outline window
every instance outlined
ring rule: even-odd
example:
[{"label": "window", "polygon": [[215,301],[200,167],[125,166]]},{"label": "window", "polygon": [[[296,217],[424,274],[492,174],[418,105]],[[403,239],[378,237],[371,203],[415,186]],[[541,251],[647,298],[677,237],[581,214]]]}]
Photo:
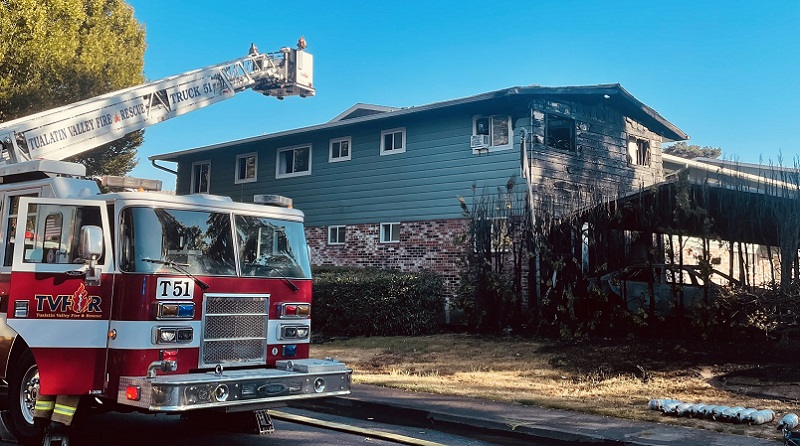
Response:
[{"label": "window", "polygon": [[545,137],[547,146],[556,149],[572,151],[576,151],[575,136],[575,122],[573,119],[553,114],[546,114],[546,121]]},{"label": "window", "polygon": [[[84,259],[80,258],[80,236],[81,228],[86,225],[103,225],[99,206],[77,206],[51,205],[45,204],[43,205],[29,205],[28,209],[29,213],[34,212],[34,216],[29,218],[30,229],[26,232],[25,240],[26,248],[24,252],[23,263],[39,263],[60,264],[83,263]],[[101,256],[100,263],[104,262]]]},{"label": "window", "polygon": [[253,153],[249,153],[236,156],[236,175],[235,182],[236,184],[254,182],[257,180],[257,154]]},{"label": "window", "polygon": [[311,145],[301,146],[278,150],[277,155],[276,178],[281,178],[299,176],[310,175],[311,171]]},{"label": "window", "polygon": [[650,145],[648,140],[629,135],[628,140],[628,164],[631,164],[643,166],[650,166]]},{"label": "window", "polygon": [[239,247],[239,260],[241,264],[241,275],[246,276],[310,278],[310,267],[306,242],[302,223],[273,220],[262,217],[242,216],[235,217],[237,239]]},{"label": "window", "polygon": [[192,164],[191,186],[190,193],[209,193],[210,189],[209,185],[210,181],[210,164],[209,160],[204,162],[197,162]]},{"label": "window", "polygon": [[473,136],[471,146],[476,153],[482,149],[503,147],[501,148],[511,148],[511,137],[512,133],[510,116],[503,116],[498,115],[494,116],[478,116],[473,118]]},{"label": "window", "polygon": [[[19,199],[23,197],[37,197],[39,193],[33,193],[31,194],[26,194],[9,196],[6,198],[6,202],[8,210],[8,217],[6,229],[5,254],[3,266],[11,266],[12,264],[17,222],[17,215],[19,211]],[[26,228],[32,227],[32,217],[28,215]],[[35,206],[31,208],[35,210]]]},{"label": "window", "polygon": [[328,226],[328,245],[340,245],[345,243],[346,226]]},{"label": "window", "polygon": [[381,223],[380,238],[380,243],[398,243],[400,240],[400,223]]},{"label": "window", "polygon": [[329,154],[329,162],[336,162],[350,160],[351,158],[351,153],[350,149],[351,145],[351,140],[350,136],[345,138],[333,139],[330,141]]},{"label": "window", "polygon": [[405,152],[406,149],[405,144],[405,128],[399,128],[397,129],[385,130],[381,132],[381,142],[380,155],[386,155]]}]

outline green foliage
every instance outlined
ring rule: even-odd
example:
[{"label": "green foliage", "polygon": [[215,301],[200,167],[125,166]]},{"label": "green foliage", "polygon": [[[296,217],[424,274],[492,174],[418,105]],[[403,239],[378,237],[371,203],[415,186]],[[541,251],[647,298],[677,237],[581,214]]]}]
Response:
[{"label": "green foliage", "polygon": [[314,269],[314,298],[312,307],[315,331],[331,335],[360,336],[385,336],[429,334],[435,332],[443,316],[445,302],[443,281],[437,274],[427,271],[412,273],[372,268],[349,268],[327,267]]},{"label": "green foliage", "polygon": [[126,176],[138,163],[136,158],[137,152],[136,148],[143,142],[144,130],[139,130],[128,134],[121,138],[105,145],[66,160],[68,161],[77,162],[86,166],[87,176],[115,175],[120,176]]},{"label": "green foliage", "polygon": [[[145,48],[145,31],[135,18],[132,7],[120,0],[0,0],[0,121],[7,121],[138,84],[143,83],[143,59]],[[90,174],[126,174],[136,165],[136,149],[142,140],[142,132],[129,136],[76,158],[85,164]]]},{"label": "green foliage", "polygon": [[662,149],[663,153],[669,154],[683,158],[690,159],[701,157],[716,159],[721,155],[723,149],[708,146],[688,145],[686,142],[682,141],[669,146],[666,146]]}]

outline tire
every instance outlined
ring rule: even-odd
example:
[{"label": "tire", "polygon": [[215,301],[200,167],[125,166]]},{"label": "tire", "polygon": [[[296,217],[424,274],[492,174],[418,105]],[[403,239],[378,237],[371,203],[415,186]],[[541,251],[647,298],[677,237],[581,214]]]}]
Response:
[{"label": "tire", "polygon": [[33,420],[34,403],[39,390],[39,378],[38,367],[31,351],[26,349],[14,364],[10,378],[8,392],[9,412],[11,421],[9,429],[19,442],[26,445],[35,444],[41,444],[43,431],[35,426]]}]

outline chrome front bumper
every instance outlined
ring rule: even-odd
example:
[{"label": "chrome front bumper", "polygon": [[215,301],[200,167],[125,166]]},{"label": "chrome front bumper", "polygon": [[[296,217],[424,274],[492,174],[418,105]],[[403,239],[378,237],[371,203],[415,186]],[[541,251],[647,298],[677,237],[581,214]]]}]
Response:
[{"label": "chrome front bumper", "polygon": [[[278,368],[270,369],[224,370],[220,373],[213,372],[171,375],[159,375],[152,378],[142,377],[121,377],[117,399],[120,404],[161,412],[174,412],[242,405],[251,405],[349,394],[352,371],[339,361],[310,359],[301,359],[289,361],[278,361]],[[139,399],[129,399],[127,390],[138,390]]]}]

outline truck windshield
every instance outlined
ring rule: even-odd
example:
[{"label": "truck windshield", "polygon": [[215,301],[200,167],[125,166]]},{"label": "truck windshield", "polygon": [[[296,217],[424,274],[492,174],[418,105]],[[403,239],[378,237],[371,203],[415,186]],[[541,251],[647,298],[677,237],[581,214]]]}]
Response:
[{"label": "truck windshield", "polygon": [[186,270],[195,275],[237,275],[237,260],[234,243],[234,233],[239,255],[238,259],[240,274],[244,276],[310,278],[310,269],[302,223],[238,215],[234,217],[227,213],[187,210],[159,209],[140,207],[123,209],[121,221],[121,249],[120,270],[128,272],[157,273],[175,273],[162,262],[172,262],[183,265]]},{"label": "truck windshield", "polygon": [[242,276],[292,277],[290,278],[311,278],[310,269],[304,231],[302,224],[298,222],[290,222],[251,216],[236,215],[235,218],[236,232]]}]

